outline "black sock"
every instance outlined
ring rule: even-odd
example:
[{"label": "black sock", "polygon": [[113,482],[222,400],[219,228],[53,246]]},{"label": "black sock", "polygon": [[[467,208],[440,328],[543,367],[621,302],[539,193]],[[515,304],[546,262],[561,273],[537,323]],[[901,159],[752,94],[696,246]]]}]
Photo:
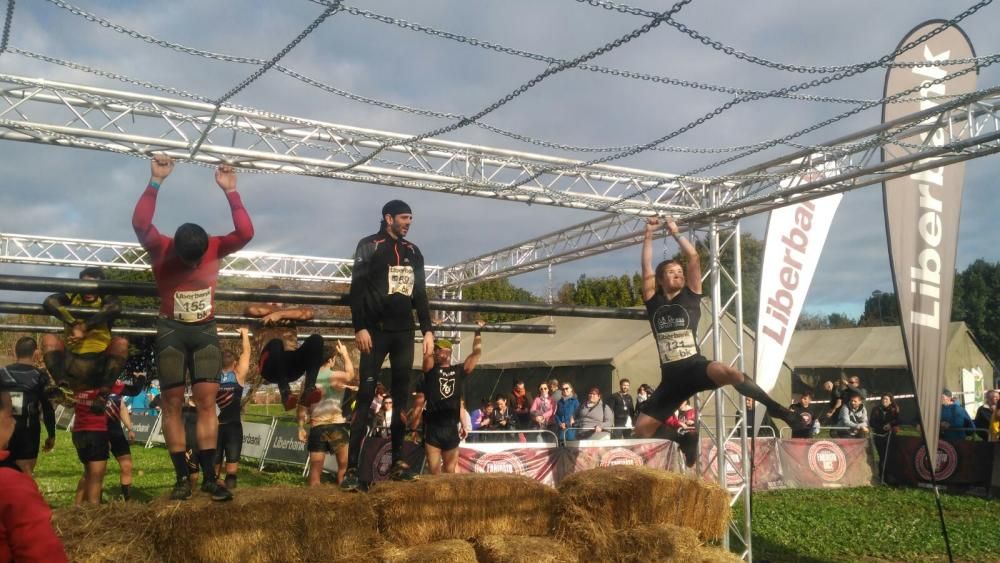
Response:
[{"label": "black sock", "polygon": [[130,500],[130,493],[131,485],[129,484],[121,484],[121,488],[122,496],[124,500]]},{"label": "black sock", "polygon": [[227,474],[225,478],[225,487],[230,490],[234,490],[237,486],[237,474]]},{"label": "black sock", "polygon": [[216,451],[213,449],[205,449],[203,450],[199,450],[197,455],[199,464],[201,468],[203,476],[203,483],[214,483],[216,479],[214,464],[214,460]]},{"label": "black sock", "polygon": [[740,384],[732,386],[742,395],[751,398],[764,405],[772,416],[781,416],[785,413],[787,409],[773,399],[751,379],[748,375],[744,375],[744,381]]},{"label": "black sock", "polygon": [[185,456],[185,452],[171,452],[170,455],[176,474],[177,480],[187,479],[189,476],[189,472]]}]

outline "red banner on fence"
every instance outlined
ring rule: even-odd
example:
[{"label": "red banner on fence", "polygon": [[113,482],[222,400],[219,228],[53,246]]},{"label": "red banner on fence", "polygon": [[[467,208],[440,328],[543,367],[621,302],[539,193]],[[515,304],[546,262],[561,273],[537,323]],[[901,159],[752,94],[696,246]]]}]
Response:
[{"label": "red banner on fence", "polygon": [[857,439],[817,440],[811,439],[789,439],[779,441],[779,449],[783,471],[783,479],[787,487],[810,488],[843,487],[865,486],[874,484],[875,468],[866,439]]},{"label": "red banner on fence", "polygon": [[608,467],[621,465],[644,466],[667,470],[674,469],[676,456],[676,443],[662,440],[626,440],[614,443],[613,447],[610,442],[606,445],[594,446],[594,442],[568,443],[564,449],[559,469],[559,480],[573,472],[602,467]]},{"label": "red banner on fence", "polygon": [[[388,479],[392,463],[391,440],[387,438],[368,436],[364,442],[360,454],[359,479],[362,483],[370,484]],[[422,445],[417,445],[410,441],[404,441],[402,448],[402,458],[416,471],[424,465],[424,450]]]},{"label": "red banner on fence", "polygon": [[[753,447],[753,490],[760,490],[776,489],[784,487],[781,470],[774,438],[757,438]],[[738,487],[744,483],[744,479],[737,469],[742,465],[742,450],[739,440],[731,440],[726,443],[727,469],[726,483],[728,487]],[[714,441],[704,437],[701,441],[700,459],[702,470],[701,477],[718,483],[717,450]]]},{"label": "red banner on fence", "polygon": [[[959,485],[986,486],[990,483],[993,456],[992,452],[993,444],[979,441],[949,441],[941,439],[938,444],[936,475],[938,484],[949,485]],[[918,436],[893,436],[888,447],[887,480],[898,484],[912,485],[931,482],[930,468],[926,445]]]},{"label": "red banner on fence", "polygon": [[467,444],[459,449],[457,473],[507,473],[527,476],[544,484],[554,486],[556,482],[556,470],[558,466],[560,448],[554,445],[533,447],[523,444]]}]

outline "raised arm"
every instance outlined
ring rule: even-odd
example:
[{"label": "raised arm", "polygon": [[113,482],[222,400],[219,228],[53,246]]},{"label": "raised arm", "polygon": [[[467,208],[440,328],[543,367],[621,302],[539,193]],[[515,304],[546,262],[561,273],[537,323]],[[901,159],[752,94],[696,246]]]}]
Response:
[{"label": "raised arm", "polygon": [[693,292],[700,295],[702,292],[702,272],[700,262],[700,258],[695,247],[692,242],[685,237],[679,237],[679,229],[675,222],[672,218],[668,218],[666,223],[668,231],[673,238],[677,241],[681,251],[687,259],[686,274],[686,286]]},{"label": "raised arm", "polygon": [[475,369],[482,354],[482,343],[481,328],[486,325],[485,321],[479,320],[478,319],[477,324],[479,328],[474,332],[473,350],[466,359],[463,366],[466,375],[470,375]]},{"label": "raised arm", "polygon": [[341,387],[355,390],[358,388],[348,385],[354,378],[354,366],[349,352],[346,346],[339,340],[335,342],[335,349],[342,361],[343,367],[343,371],[332,371],[331,375],[330,384],[331,388],[336,389]]},{"label": "raised arm", "polygon": [[656,289],[655,271],[652,264],[653,246],[653,236],[657,227],[660,223],[658,217],[649,217],[647,220],[641,255],[642,270],[642,296],[644,301],[647,301],[655,295]]},{"label": "raised arm", "polygon": [[71,302],[69,297],[65,294],[52,294],[45,299],[43,303],[43,307],[45,311],[62,322],[66,325],[72,325],[77,323],[78,321],[66,308]]},{"label": "raised arm", "polygon": [[241,339],[241,352],[237,364],[235,376],[239,385],[241,386],[245,385],[246,379],[250,369],[251,351],[249,332],[245,326],[238,329]]},{"label": "raised arm", "polygon": [[265,304],[254,304],[244,308],[244,315],[252,317],[261,318],[266,325],[271,325],[279,323],[283,321],[308,321],[315,318],[315,312],[312,308],[308,307],[280,308]]},{"label": "raised arm", "polygon": [[237,183],[235,170],[230,166],[221,164],[215,171],[215,179],[218,186],[223,190],[230,205],[234,226],[234,230],[228,234],[220,237],[219,248],[218,252],[220,257],[228,255],[241,249],[254,237],[253,225],[237,190]]},{"label": "raised arm", "polygon": [[159,252],[164,246],[166,237],[162,236],[153,224],[152,221],[155,210],[156,200],[160,187],[175,167],[173,159],[167,155],[162,154],[154,154],[151,163],[151,175],[146,188],[141,195],[134,211],[132,220],[133,228],[141,245],[148,251],[152,253]]}]

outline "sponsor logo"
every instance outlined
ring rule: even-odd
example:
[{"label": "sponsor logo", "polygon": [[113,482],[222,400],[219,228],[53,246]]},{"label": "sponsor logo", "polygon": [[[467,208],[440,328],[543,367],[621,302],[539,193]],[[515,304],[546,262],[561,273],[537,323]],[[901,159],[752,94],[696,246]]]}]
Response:
[{"label": "sponsor logo", "polygon": [[243,444],[248,445],[261,445],[261,435],[256,435],[248,434],[244,433],[242,437]]},{"label": "sponsor logo", "polygon": [[806,455],[809,466],[813,473],[820,477],[824,482],[836,482],[843,478],[846,472],[847,466],[846,456],[840,446],[830,440],[821,440],[812,444],[809,448]]},{"label": "sponsor logo", "polygon": [[[936,462],[935,475],[938,481],[943,481],[949,478],[955,473],[958,463],[958,453],[953,445],[944,441],[939,441],[937,448],[937,457]],[[914,463],[915,469],[920,478],[927,482],[932,480],[926,445],[921,445],[914,457]]]},{"label": "sponsor logo", "polygon": [[391,442],[387,442],[379,449],[375,456],[375,460],[373,464],[373,481],[375,482],[387,480],[391,471],[392,461]]},{"label": "sponsor logo", "polygon": [[640,466],[644,465],[644,460],[642,456],[630,450],[623,448],[616,448],[607,452],[600,458],[600,467],[627,466]]},{"label": "sponsor logo", "polygon": [[526,474],[526,468],[522,460],[514,454],[506,452],[499,452],[484,454],[476,460],[474,470],[477,473],[491,473]]},{"label": "sponsor logo", "polygon": [[296,439],[276,437],[272,445],[272,449],[283,449],[303,452],[305,445]]},{"label": "sponsor logo", "polygon": [[[742,451],[738,443],[732,442],[726,442],[725,446],[726,472],[726,481],[728,486],[739,486],[744,482],[743,478],[738,469],[742,464]],[[708,456],[708,468],[713,480],[717,480],[718,476],[717,460],[718,452],[717,447],[713,445]]]}]

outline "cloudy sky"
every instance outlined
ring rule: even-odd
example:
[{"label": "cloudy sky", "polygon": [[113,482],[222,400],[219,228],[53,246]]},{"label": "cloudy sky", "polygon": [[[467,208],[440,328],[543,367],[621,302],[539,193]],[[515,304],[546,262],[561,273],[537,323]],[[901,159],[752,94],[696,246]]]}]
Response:
[{"label": "cloudy sky", "polygon": [[[416,220],[410,234],[431,264],[446,265],[596,217],[593,213],[294,176],[245,174],[239,186],[257,229],[251,250],[349,258],[358,239],[376,229],[382,202],[402,197],[413,206]],[[543,70],[544,64],[404,29],[341,12],[326,21],[281,62],[285,66],[342,89],[373,98],[438,111],[472,114]],[[870,61],[892,51],[909,30],[926,19],[954,17],[972,2],[832,2],[694,0],[675,19],[744,52],[793,65],[840,65]],[[120,241],[135,240],[129,221],[134,202],[149,176],[146,162],[114,154],[0,141],[0,232]],[[733,96],[573,70],[557,74],[483,120],[529,136],[576,145],[617,145],[647,142],[687,123],[729,100]],[[645,18],[600,9],[572,0],[351,0],[347,5],[500,44],[561,58],[573,58],[644,24]],[[214,61],[166,50],[87,21],[49,1],[18,2],[9,45],[211,97],[217,97],[255,70],[252,66]],[[143,2],[73,0],[81,9],[158,38],[220,53],[268,59],[322,12],[323,7],[306,0],[255,0]],[[848,192],[835,221],[805,310],[859,314],[865,298],[875,289],[891,289],[879,186]],[[687,80],[769,90],[816,77],[766,69],[720,53],[664,25],[593,63]],[[382,109],[328,94],[272,71],[232,101],[277,113],[410,134],[445,125],[445,121]],[[784,135],[849,109],[845,105],[785,100],[765,100],[739,106],[668,143],[674,146],[715,147],[745,144]],[[231,228],[226,206],[207,168],[184,165],[169,179],[160,196],[155,223],[168,233],[184,221],[196,221],[215,233]],[[958,258],[959,269],[978,258],[1000,261],[1000,247],[991,227],[997,208],[993,182],[1000,170],[997,156],[969,161]],[[0,73],[47,78],[139,92],[143,89],[8,53],[0,55]],[[638,247],[554,267],[554,286],[580,277],[630,273],[638,269]],[[715,156],[651,152],[622,160],[619,164],[677,174],[715,160]],[[878,69],[810,91],[817,95],[879,99],[885,70]],[[991,27],[1000,16],[995,6],[987,6],[962,24],[980,56],[1000,52],[1000,38]],[[881,112],[875,108],[804,137],[805,142],[820,142],[878,124]],[[571,157],[580,155],[542,150],[472,128],[448,134],[447,139]],[[514,283],[544,294],[547,280],[543,272],[513,278]],[[757,154],[718,170],[729,173],[791,150]],[[72,276],[65,270],[5,265],[5,272]],[[979,74],[979,87],[997,86],[999,70],[991,67]],[[762,237],[764,217],[746,219],[744,228]],[[670,3],[636,0],[634,6],[664,11]]]}]

